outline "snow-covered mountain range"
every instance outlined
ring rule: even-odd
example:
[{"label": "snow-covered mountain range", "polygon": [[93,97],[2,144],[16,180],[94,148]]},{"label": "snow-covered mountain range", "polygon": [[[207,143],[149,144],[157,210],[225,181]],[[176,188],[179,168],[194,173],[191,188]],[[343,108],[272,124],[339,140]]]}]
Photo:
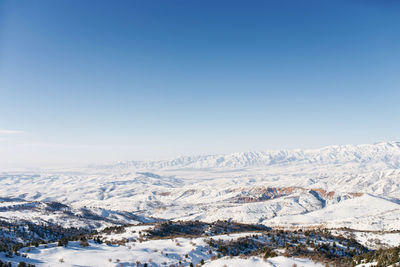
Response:
[{"label": "snow-covered mountain range", "polygon": [[152,218],[213,221],[220,219],[233,220],[246,223],[258,223],[277,226],[307,226],[324,225],[330,227],[346,227],[373,230],[400,230],[400,142],[385,142],[376,144],[358,145],[332,146],[319,149],[250,152],[219,155],[180,157],[172,160],[123,162],[107,165],[93,165],[82,169],[11,172],[0,173],[0,196],[42,202],[57,201],[77,209],[85,207],[113,212],[118,211]]},{"label": "snow-covered mountain range", "polygon": [[115,164],[99,166],[105,168],[134,168],[138,169],[195,168],[239,168],[262,167],[285,164],[308,164],[319,165],[334,164],[338,165],[352,163],[359,164],[366,167],[367,164],[375,164],[379,163],[384,164],[389,168],[400,168],[400,142],[382,142],[375,144],[334,146],[330,146],[319,149],[313,149],[303,150],[299,149],[293,150],[282,150],[260,151],[236,153],[221,155],[191,156],[184,156],[169,160],[153,161],[136,161],[120,162]]}]

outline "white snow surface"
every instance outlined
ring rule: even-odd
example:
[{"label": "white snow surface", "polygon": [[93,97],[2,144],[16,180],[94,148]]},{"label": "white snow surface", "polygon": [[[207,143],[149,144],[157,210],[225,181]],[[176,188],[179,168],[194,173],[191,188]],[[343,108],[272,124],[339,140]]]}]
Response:
[{"label": "white snow surface", "polygon": [[192,156],[160,161],[135,161],[104,165],[95,165],[80,169],[0,172],[0,217],[14,216],[3,209],[1,197],[19,198],[31,201],[56,201],[78,208],[84,207],[97,208],[103,211],[129,211],[142,216],[171,219],[214,221],[220,219],[230,219],[245,223],[262,223],[268,225],[293,227],[310,226],[347,227],[364,230],[400,230],[400,142],[384,142],[375,144],[334,146],[310,150],[286,150],[236,153],[224,155]]},{"label": "white snow surface", "polygon": [[220,266],[237,267],[249,266],[256,267],[287,267],[296,266],[293,264],[297,264],[297,266],[306,267],[314,266],[317,267],[322,267],[325,266],[319,263],[315,263],[309,259],[291,258],[287,257],[279,256],[278,257],[270,258],[266,260],[262,259],[258,257],[253,257],[246,259],[242,259],[237,257],[231,258],[224,258],[209,262],[203,265],[209,267],[222,267]]},{"label": "white snow surface", "polygon": [[[205,237],[193,238],[179,238],[171,239],[151,240],[140,242],[131,240],[138,237],[137,233],[149,227],[147,226],[133,226],[126,229],[126,232],[122,234],[112,234],[107,238],[116,240],[125,239],[131,241],[122,246],[117,245],[97,244],[91,241],[89,247],[81,247],[79,242],[69,242],[67,247],[58,247],[55,243],[47,245],[41,245],[38,247],[27,247],[20,250],[21,254],[26,254],[27,257],[15,256],[12,258],[6,258],[4,253],[0,253],[0,260],[9,261],[15,265],[21,261],[28,263],[34,264],[39,267],[66,266],[90,266],[94,267],[107,266],[136,266],[139,261],[141,266],[146,263],[150,266],[164,266],[177,265],[180,261],[183,266],[189,266],[190,262],[195,265],[201,262],[202,258],[205,262],[205,266],[241,266],[267,266],[286,267],[295,264],[306,267],[311,266],[323,266],[308,259],[292,258],[280,256],[265,260],[258,257],[241,258],[237,257],[224,257],[219,259],[211,260],[212,256],[216,257],[216,253],[209,254],[209,248],[205,241]],[[253,233],[241,233],[237,234],[214,236],[215,239],[228,240],[255,234]]]},{"label": "white snow surface", "polygon": [[400,232],[381,232],[349,231],[335,230],[331,232],[335,235],[339,235],[343,236],[347,238],[353,238],[357,240],[361,244],[370,249],[374,249],[395,247],[400,245]]}]

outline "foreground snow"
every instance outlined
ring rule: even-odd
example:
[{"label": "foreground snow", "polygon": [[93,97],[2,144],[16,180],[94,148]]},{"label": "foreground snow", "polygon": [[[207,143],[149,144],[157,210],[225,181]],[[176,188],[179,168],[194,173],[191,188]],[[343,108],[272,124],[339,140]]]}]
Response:
[{"label": "foreground snow", "polygon": [[374,249],[395,247],[400,245],[400,233],[398,232],[393,233],[389,232],[390,233],[384,232],[366,232],[348,231],[336,230],[331,232],[335,235],[339,235],[343,236],[347,238],[354,238],[358,242],[366,247],[370,249]]},{"label": "foreground snow", "polygon": [[[217,260],[215,253],[209,254],[209,248],[203,238],[175,238],[177,239],[154,240],[139,242],[131,242],[121,246],[102,244],[97,244],[91,241],[89,247],[83,247],[77,242],[69,242],[68,247],[60,247],[55,244],[43,245],[36,247],[23,248],[20,252],[28,257],[19,257],[7,258],[0,252],[0,260],[6,261],[10,261],[16,264],[22,261],[40,266],[136,266],[139,262],[141,267],[146,263],[150,266],[168,266],[180,264],[187,267],[191,262],[195,265],[204,260],[206,266],[281,266],[283,267],[296,265],[301,266],[324,266],[308,259],[290,258],[281,256],[270,258],[265,260],[259,257],[224,257]],[[120,235],[112,235],[109,239],[130,238],[137,237],[137,232],[147,227],[131,227],[127,233]],[[216,239],[230,240],[249,235],[248,233],[239,233],[241,234],[223,235],[212,237]],[[131,232],[136,231],[132,234],[126,234]],[[257,233],[250,233],[253,235]]]},{"label": "foreground snow", "polygon": [[[150,228],[152,226],[133,226],[126,228],[126,232],[118,234],[114,233],[109,235],[105,234],[101,235],[104,239],[109,241],[118,240],[124,240],[131,241],[123,245],[101,244],[89,241],[89,247],[82,247],[79,242],[69,242],[67,247],[59,247],[56,243],[34,247],[23,248],[20,251],[23,255],[25,252],[28,258],[21,257],[7,258],[0,252],[0,260],[7,261],[11,261],[15,263],[22,261],[40,266],[121,266],[136,266],[139,261],[142,264],[146,263],[150,266],[169,266],[180,262],[186,266],[189,266],[190,262],[197,264],[202,260],[207,260],[216,254],[209,254],[209,249],[203,238],[183,238],[140,241],[139,236],[140,232]],[[227,241],[248,235],[248,233],[237,233],[239,234],[222,235],[216,237]]]},{"label": "foreground snow", "polygon": [[294,263],[298,266],[307,267],[312,266],[323,267],[324,265],[317,263],[315,263],[311,260],[307,259],[291,258],[281,256],[277,256],[279,257],[270,258],[266,260],[257,257],[253,257],[246,259],[236,258],[238,257],[230,258],[224,258],[209,262],[208,262],[203,266],[212,267],[222,267],[220,266],[237,267],[249,266],[256,267],[288,267],[295,266]]}]

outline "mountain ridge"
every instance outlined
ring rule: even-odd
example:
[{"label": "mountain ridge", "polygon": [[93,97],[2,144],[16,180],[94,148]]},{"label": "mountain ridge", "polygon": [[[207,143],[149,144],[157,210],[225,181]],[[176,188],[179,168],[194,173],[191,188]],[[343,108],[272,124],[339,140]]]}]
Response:
[{"label": "mountain ridge", "polygon": [[240,152],[225,154],[216,154],[185,156],[180,156],[175,158],[162,160],[130,161],[122,161],[111,164],[93,165],[87,166],[90,168],[118,168],[155,169],[178,168],[235,168],[258,167],[265,167],[277,164],[289,164],[296,161],[301,162],[323,164],[339,164],[351,162],[366,163],[370,161],[382,161],[396,168],[400,168],[400,142],[380,142],[373,144],[349,145],[337,145],[327,146],[317,149],[297,149],[267,150]]}]

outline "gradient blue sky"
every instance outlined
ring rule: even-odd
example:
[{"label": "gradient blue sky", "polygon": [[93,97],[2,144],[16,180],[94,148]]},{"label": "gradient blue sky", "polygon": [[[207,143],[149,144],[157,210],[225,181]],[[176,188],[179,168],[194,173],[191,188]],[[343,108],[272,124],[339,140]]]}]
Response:
[{"label": "gradient blue sky", "polygon": [[162,158],[185,154],[223,153],[236,151],[287,148],[312,148],[334,144],[353,144],[400,140],[400,1],[330,1],[326,0],[284,1],[164,1],[8,1],[0,0],[0,164],[14,166],[44,166],[118,160]]}]

